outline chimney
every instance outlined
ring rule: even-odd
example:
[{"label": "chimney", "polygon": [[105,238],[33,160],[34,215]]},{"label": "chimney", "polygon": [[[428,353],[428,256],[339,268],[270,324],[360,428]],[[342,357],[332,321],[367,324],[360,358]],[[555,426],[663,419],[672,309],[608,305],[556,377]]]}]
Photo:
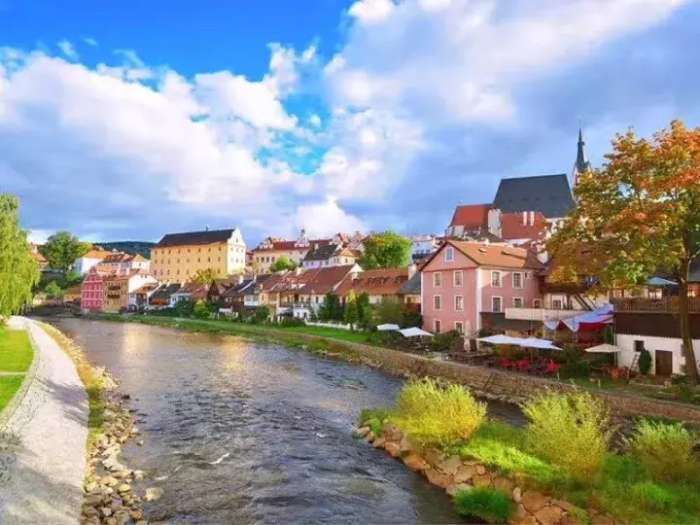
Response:
[{"label": "chimney", "polygon": [[417,271],[417,265],[414,263],[413,263],[408,266],[408,276],[409,280],[414,276]]}]

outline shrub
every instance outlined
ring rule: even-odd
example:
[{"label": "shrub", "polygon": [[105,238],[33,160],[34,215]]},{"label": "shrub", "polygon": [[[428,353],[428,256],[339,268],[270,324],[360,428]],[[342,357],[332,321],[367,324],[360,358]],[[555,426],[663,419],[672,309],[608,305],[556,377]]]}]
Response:
[{"label": "shrub", "polygon": [[201,319],[205,319],[209,318],[210,314],[210,309],[206,302],[200,299],[194,305],[193,310],[193,314],[195,318]]},{"label": "shrub", "polygon": [[586,393],[560,394],[548,393],[534,397],[523,406],[523,410],[529,421],[527,428],[527,444],[534,453],[567,471],[574,478],[580,480],[590,480],[598,471],[605,457],[611,432],[608,426],[609,416],[607,408],[602,401]]},{"label": "shrub", "polygon": [[674,505],[676,498],[668,488],[660,486],[652,482],[647,481],[632,485],[630,489],[630,499],[644,509],[649,511],[658,512],[663,512],[671,509]]},{"label": "shrub", "polygon": [[461,339],[461,335],[455,330],[437,334],[430,340],[430,346],[433,351],[448,351],[454,348]]},{"label": "shrub", "polygon": [[270,309],[266,306],[258,306],[255,310],[251,320],[252,323],[257,324],[262,323],[268,320],[270,316]]},{"label": "shrub", "polygon": [[486,413],[486,405],[476,401],[469,391],[460,385],[451,384],[447,386],[442,386],[430,379],[408,382],[399,393],[396,413],[392,419],[418,444],[422,446],[445,445],[469,438],[483,423]]},{"label": "shrub", "polygon": [[388,418],[390,413],[388,409],[382,408],[377,408],[375,409],[363,409],[360,414],[359,421],[359,425],[368,425],[375,435],[381,435],[384,421]]},{"label": "shrub", "polygon": [[644,349],[642,349],[640,353],[638,364],[640,373],[643,375],[648,375],[651,370],[652,364],[652,358],[650,352]]},{"label": "shrub", "polygon": [[459,491],[455,496],[455,507],[458,514],[465,517],[474,517],[482,519],[489,523],[506,523],[513,512],[514,508],[514,504],[509,495],[496,489],[480,487],[465,491]]},{"label": "shrub", "polygon": [[627,442],[633,456],[649,470],[655,479],[673,481],[679,481],[697,479],[700,466],[693,450],[695,437],[692,433],[680,424],[676,423],[672,424],[642,419],[638,424],[633,435]]},{"label": "shrub", "polygon": [[306,326],[304,320],[296,317],[283,317],[279,324],[284,327],[295,327]]}]

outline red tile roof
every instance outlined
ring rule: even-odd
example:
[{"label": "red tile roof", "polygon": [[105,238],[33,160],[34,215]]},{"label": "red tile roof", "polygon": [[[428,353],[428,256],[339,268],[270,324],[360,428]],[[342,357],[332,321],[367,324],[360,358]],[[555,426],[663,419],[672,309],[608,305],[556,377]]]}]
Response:
[{"label": "red tile roof", "polygon": [[369,295],[394,295],[398,294],[400,289],[408,280],[408,268],[390,268],[386,269],[380,269],[370,270],[359,273],[355,279],[347,276],[337,290],[337,294],[343,296],[349,294],[351,290],[358,295],[366,292]]},{"label": "red tile roof", "polygon": [[526,248],[514,247],[504,243],[485,243],[451,240],[446,242],[443,246],[431,255],[421,268],[422,272],[438,254],[442,253],[446,246],[452,246],[479,266],[503,268],[541,270],[543,266],[532,251]]},{"label": "red tile roof", "polygon": [[474,204],[470,205],[463,205],[457,206],[454,212],[450,226],[463,226],[467,228],[476,228],[488,225],[488,213],[492,206],[491,204]]},{"label": "red tile roof", "polygon": [[527,239],[537,240],[544,238],[546,231],[546,220],[544,215],[540,212],[535,212],[534,217],[534,224],[530,225],[529,218],[530,220],[529,212],[527,212],[527,224],[523,224],[523,213],[516,212],[514,213],[505,213],[501,214],[501,236],[504,240]]}]

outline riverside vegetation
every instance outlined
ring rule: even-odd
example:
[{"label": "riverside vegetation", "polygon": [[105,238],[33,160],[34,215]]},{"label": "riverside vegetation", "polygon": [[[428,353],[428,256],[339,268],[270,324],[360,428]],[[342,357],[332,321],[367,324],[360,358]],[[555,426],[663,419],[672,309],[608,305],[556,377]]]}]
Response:
[{"label": "riverside vegetation", "polygon": [[614,449],[610,444],[613,433],[607,409],[603,402],[584,392],[565,394],[546,393],[533,398],[522,406],[529,422],[523,429],[485,418],[485,408],[466,388],[425,379],[407,383],[399,394],[396,405],[390,408],[369,409],[362,412],[357,434],[405,462],[410,468],[423,472],[431,482],[443,487],[454,497],[457,511],[462,515],[497,523],[592,523],[596,524],[627,523],[700,523],[700,462],[694,447],[698,436],[680,424],[640,419],[632,433]]},{"label": "riverside vegetation", "polygon": [[81,525],[122,525],[130,523],[144,525],[143,501],[160,498],[160,489],[148,488],[143,495],[137,494],[133,486],[134,481],[143,480],[145,476],[142,471],[132,470],[120,462],[119,457],[123,445],[130,439],[136,439],[137,446],[143,443],[138,437],[139,432],[128,406],[129,396],[120,393],[116,382],[106,370],[89,364],[80,348],[56,328],[42,323],[43,328],[73,360],[88,395],[89,409],[87,454],[88,462],[84,485],[84,494],[81,517]]}]

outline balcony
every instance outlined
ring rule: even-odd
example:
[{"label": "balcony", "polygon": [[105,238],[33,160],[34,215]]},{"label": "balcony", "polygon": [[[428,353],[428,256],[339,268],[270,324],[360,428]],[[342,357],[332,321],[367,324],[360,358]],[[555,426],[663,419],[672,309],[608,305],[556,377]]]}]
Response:
[{"label": "balcony", "polygon": [[541,322],[548,321],[561,320],[573,317],[581,313],[581,310],[565,309],[530,308],[529,308],[505,308],[505,318],[514,320],[537,321]]},{"label": "balcony", "polygon": [[[678,297],[666,297],[657,299],[647,298],[626,298],[612,299],[611,301],[614,306],[616,312],[633,313],[678,313],[679,309],[679,302]],[[700,298],[696,297],[689,297],[689,313],[700,313]]]}]

